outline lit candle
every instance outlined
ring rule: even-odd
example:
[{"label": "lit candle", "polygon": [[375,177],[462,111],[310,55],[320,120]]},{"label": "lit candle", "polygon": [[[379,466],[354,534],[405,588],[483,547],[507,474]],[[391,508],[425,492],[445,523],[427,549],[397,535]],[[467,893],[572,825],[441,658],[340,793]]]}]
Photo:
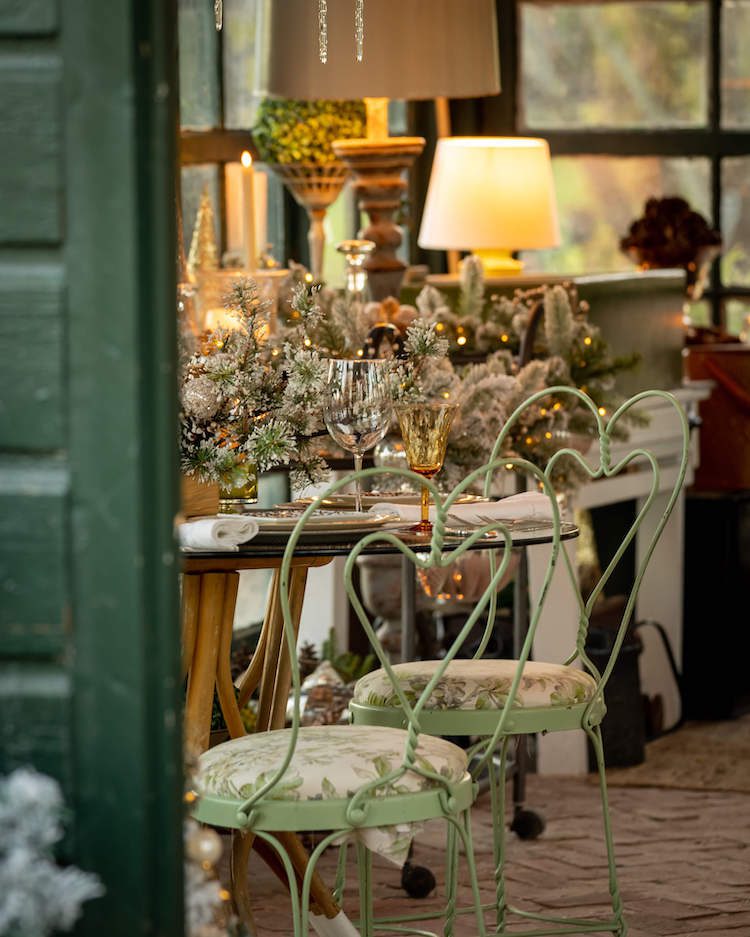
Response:
[{"label": "lit candle", "polygon": [[256,246],[255,215],[255,190],[254,180],[255,176],[251,154],[246,150],[241,155],[242,171],[243,213],[243,226],[244,258],[246,268],[251,272],[256,269],[258,254]]},{"label": "lit candle", "polygon": [[[232,162],[225,165],[226,218],[226,250],[229,255],[245,258],[246,254],[245,241],[245,219],[246,215],[243,177],[245,170],[240,162]],[[253,184],[255,241],[259,258],[265,252],[267,244],[268,177],[266,173],[253,167],[254,185]]]},{"label": "lit candle", "polygon": [[226,238],[226,252],[233,256],[244,257],[243,206],[243,195],[242,178],[243,170],[241,162],[226,163],[225,171]]},{"label": "lit candle", "polygon": [[204,323],[204,328],[209,331],[214,331],[219,328],[229,331],[239,330],[240,325],[236,317],[227,310],[223,308],[210,308],[205,312]]}]

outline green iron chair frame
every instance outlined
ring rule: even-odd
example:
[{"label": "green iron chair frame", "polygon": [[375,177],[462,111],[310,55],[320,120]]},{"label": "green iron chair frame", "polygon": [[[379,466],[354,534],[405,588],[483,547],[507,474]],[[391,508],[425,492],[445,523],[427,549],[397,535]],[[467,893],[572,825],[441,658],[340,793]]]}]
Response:
[{"label": "green iron chair frame", "polygon": [[[311,883],[318,861],[327,847],[337,844],[344,835],[361,829],[443,818],[447,823],[446,898],[444,911],[437,914],[429,912],[375,919],[372,910],[371,855],[360,842],[356,847],[359,877],[361,937],[372,937],[375,928],[430,937],[431,932],[408,925],[440,916],[444,918],[443,934],[450,937],[458,911],[456,900],[459,841],[465,853],[473,899],[471,910],[477,915],[478,935],[484,937],[485,931],[471,837],[470,810],[476,795],[476,785],[468,771],[460,781],[452,781],[424,767],[417,751],[420,733],[428,735],[421,725],[424,706],[435,683],[459,649],[482,610],[492,599],[511,556],[510,535],[506,529],[504,558],[470,620],[462,630],[439,671],[413,706],[402,697],[403,709],[398,728],[407,727],[403,733],[404,755],[400,765],[377,779],[364,784],[347,799],[286,800],[273,797],[291,763],[299,735],[306,730],[300,726],[300,679],[288,589],[292,557],[308,519],[327,499],[359,478],[395,475],[420,487],[425,479],[411,471],[398,468],[376,468],[348,474],[319,495],[303,512],[286,545],[280,573],[280,592],[287,652],[290,661],[293,701],[292,723],[285,756],[261,786],[249,797],[218,795],[198,790],[192,814],[200,822],[253,835],[269,844],[281,859],[289,884],[295,937],[307,936]],[[454,498],[450,496],[443,505],[435,484],[428,483],[438,506],[439,516],[427,554],[416,552],[395,534],[380,530],[361,539],[346,558],[344,574],[347,594],[382,666],[389,667],[387,655],[380,644],[352,583],[357,559],[362,551],[376,544],[387,544],[418,566],[448,565],[482,540],[487,529],[478,530],[446,554],[445,517]],[[292,861],[275,833],[281,831],[324,831],[324,835],[311,854],[299,891]],[[379,796],[379,790],[395,783],[409,771],[423,776],[436,786],[422,791]],[[343,891],[346,848],[341,849],[333,899],[340,902]],[[218,752],[221,744],[206,754]],[[495,468],[508,461],[500,459]]]},{"label": "green iron chair frame", "polygon": [[[622,404],[606,423],[589,397],[573,387],[550,387],[531,396],[510,415],[494,446],[490,463],[464,480],[442,506],[438,500],[436,527],[442,525],[453,501],[484,473],[486,496],[492,491],[492,471],[501,464],[520,469],[536,480],[551,499],[553,514],[553,545],[543,582],[518,659],[515,673],[503,707],[494,710],[426,709],[424,704],[414,711],[422,731],[441,735],[481,737],[473,751],[480,755],[474,766],[475,777],[485,768],[489,771],[493,825],[496,899],[488,908],[496,909],[496,934],[514,933],[506,928],[508,913],[549,924],[551,928],[523,932],[525,937],[607,930],[620,937],[627,933],[617,878],[600,725],[606,713],[604,693],[631,620],[642,579],[659,538],[681,491],[688,467],[689,423],[676,397],[664,391],[644,391]],[[610,920],[575,919],[531,913],[507,904],[504,876],[505,846],[505,774],[508,743],[513,736],[582,728],[592,743],[598,771],[607,853],[612,915]],[[620,546],[585,603],[581,594],[574,567],[567,550],[560,550],[560,516],[550,477],[562,458],[572,458],[592,480],[613,477],[637,460],[649,464],[652,474],[650,490]],[[611,438],[625,412],[649,399],[661,399],[674,407],[680,423],[683,444],[675,481],[668,503],[643,554],[604,670],[600,673],[584,651],[591,612],[604,587],[650,511],[660,489],[660,466],[653,454],[638,446],[612,465]],[[578,606],[578,627],[574,649],[563,663],[569,666],[578,662],[598,683],[591,699],[575,705],[522,708],[514,705],[525,664],[529,661],[543,605],[561,551]],[[531,463],[515,458],[499,458],[511,428],[527,407],[547,398],[572,395],[591,411],[599,440],[599,462],[593,468],[579,451],[565,447],[553,454],[543,472]],[[405,700],[400,693],[397,704],[379,705],[352,701],[350,710],[354,724],[401,726]],[[473,660],[481,658],[491,637],[498,600],[494,593],[490,596],[487,624]],[[502,524],[489,524],[478,531],[508,532]],[[398,675],[386,664],[389,679],[398,683]],[[496,559],[490,554],[490,573],[494,580]],[[433,678],[427,688],[430,692],[439,681]],[[474,612],[467,623],[473,623],[479,618]]]}]

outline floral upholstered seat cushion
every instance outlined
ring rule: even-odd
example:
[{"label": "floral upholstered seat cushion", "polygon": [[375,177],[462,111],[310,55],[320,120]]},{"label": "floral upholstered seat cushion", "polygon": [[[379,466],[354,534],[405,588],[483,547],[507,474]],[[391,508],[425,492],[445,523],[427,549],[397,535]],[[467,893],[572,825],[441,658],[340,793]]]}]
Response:
[{"label": "floral upholstered seat cushion", "polygon": [[[282,778],[265,796],[273,799],[291,801],[345,799],[370,782],[384,776],[400,766],[404,756],[407,734],[405,730],[382,727],[345,726],[304,727],[300,729],[293,757]],[[284,729],[253,734],[220,744],[200,756],[196,787],[201,795],[245,800],[267,782],[281,763],[288,749],[291,730]],[[456,745],[439,738],[421,735],[416,755],[417,765],[454,783],[463,779],[467,771],[467,754]],[[360,831],[356,834],[371,849],[399,864],[405,861],[411,840],[419,824],[404,824]],[[415,792],[435,787],[440,783],[409,770],[395,782],[377,789],[373,796],[383,797]]]},{"label": "floral upholstered seat cushion", "polygon": [[[267,796],[276,800],[309,800],[347,798],[361,787],[399,767],[404,757],[407,734],[405,730],[382,727],[359,727],[344,725],[304,727],[300,729],[294,754],[284,776]],[[199,763],[198,788],[202,794],[220,797],[247,799],[272,776],[287,752],[291,730],[284,729],[253,734],[220,744],[201,755]],[[435,737],[423,735],[419,740],[417,764],[451,781],[461,781],[467,769],[466,753],[456,745]],[[378,789],[378,797],[422,790],[434,786],[435,782],[415,772],[408,772],[393,785]]]},{"label": "floral upholstered seat cushion", "polygon": [[[456,660],[452,661],[432,692],[425,706],[425,710],[475,710],[500,709],[505,705],[517,665],[515,660]],[[569,666],[530,661],[526,663],[513,706],[526,708],[539,707],[568,707],[592,700],[596,691],[596,681],[588,673]],[[397,707],[400,703],[386,671],[378,670],[363,677],[356,683],[353,700],[358,703],[386,707]],[[393,669],[408,701],[415,703],[442,661],[423,661],[393,665]]]}]

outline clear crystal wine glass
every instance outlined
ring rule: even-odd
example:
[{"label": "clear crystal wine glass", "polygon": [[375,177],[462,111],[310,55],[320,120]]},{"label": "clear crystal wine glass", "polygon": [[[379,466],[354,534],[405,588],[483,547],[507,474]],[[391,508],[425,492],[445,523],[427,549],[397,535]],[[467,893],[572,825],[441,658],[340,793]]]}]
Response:
[{"label": "clear crystal wine glass", "polygon": [[[329,433],[338,444],[353,454],[355,471],[361,470],[364,453],[382,440],[388,430],[392,415],[389,374],[389,363],[383,359],[363,360],[336,359],[330,361],[327,391],[323,412],[325,423]],[[361,482],[357,479],[355,491],[355,510],[362,512]]]}]

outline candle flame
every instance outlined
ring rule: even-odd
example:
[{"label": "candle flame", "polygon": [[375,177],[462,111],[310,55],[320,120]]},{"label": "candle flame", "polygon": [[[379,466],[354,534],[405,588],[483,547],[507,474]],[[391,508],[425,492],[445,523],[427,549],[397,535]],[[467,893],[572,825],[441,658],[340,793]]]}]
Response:
[{"label": "candle flame", "polygon": [[253,161],[251,155],[249,151],[243,151],[241,158],[241,162],[244,167],[250,167]]}]

